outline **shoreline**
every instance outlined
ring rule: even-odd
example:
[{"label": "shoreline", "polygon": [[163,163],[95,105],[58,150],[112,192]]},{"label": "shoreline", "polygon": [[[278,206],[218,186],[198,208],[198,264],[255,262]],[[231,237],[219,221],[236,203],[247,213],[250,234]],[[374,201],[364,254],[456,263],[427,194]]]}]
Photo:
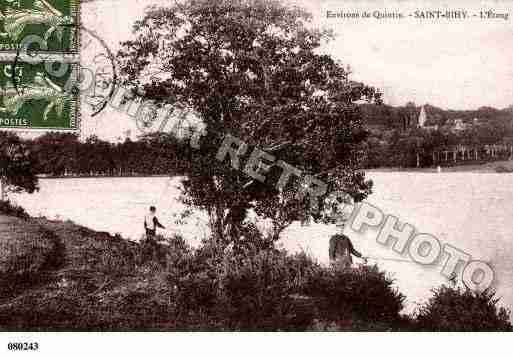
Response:
[{"label": "shoreline", "polygon": [[[462,164],[453,166],[441,167],[441,173],[487,173],[504,174],[513,173],[513,160],[505,160],[501,161],[488,162],[481,164]],[[75,175],[71,176],[49,176],[42,174],[37,175],[38,179],[63,179],[114,178],[171,178],[185,176],[182,174],[148,174],[126,175],[104,176],[105,175],[93,176],[89,175],[79,176]],[[409,167],[405,168],[399,167],[380,167],[378,168],[367,168],[362,170],[367,173],[384,172],[391,173],[395,172],[402,173],[438,173],[437,167],[429,167],[419,168]]]},{"label": "shoreline", "polygon": [[159,175],[155,175],[147,174],[149,175],[139,174],[139,175],[121,176],[55,176],[37,175],[38,180],[39,179],[81,179],[81,178],[85,179],[92,178],[90,179],[101,178],[147,178],[151,177],[160,178],[173,178],[179,176],[184,176],[179,174]]},{"label": "shoreline", "polygon": [[[513,160],[506,160],[502,161],[496,161],[479,164],[472,164],[441,167],[441,173],[485,173],[504,174],[508,174],[510,169],[513,173]],[[416,168],[385,167],[384,167],[364,169],[365,173],[381,172],[422,173],[438,173],[437,169],[436,167]],[[498,171],[497,168],[504,168],[506,171]]]}]

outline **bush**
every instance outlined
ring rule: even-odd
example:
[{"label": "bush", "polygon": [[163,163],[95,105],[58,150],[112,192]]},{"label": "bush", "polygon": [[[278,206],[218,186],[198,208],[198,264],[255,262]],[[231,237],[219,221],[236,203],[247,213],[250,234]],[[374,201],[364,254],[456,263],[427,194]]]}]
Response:
[{"label": "bush", "polygon": [[294,287],[295,292],[302,294],[304,294],[313,275],[321,269],[320,265],[316,262],[308,255],[304,252],[300,252],[295,254],[286,256],[287,264],[289,270],[293,275]]},{"label": "bush", "polygon": [[393,280],[389,278],[375,266],[363,266],[358,269],[348,270],[340,270],[320,268],[311,275],[306,286],[306,293],[319,299],[323,312],[324,319],[344,321],[356,319],[383,323],[398,323],[401,319],[400,312],[403,308],[404,296],[392,287]]},{"label": "bush", "polygon": [[325,323],[334,323],[333,327],[341,329],[356,326],[364,330],[391,328],[392,324],[399,326],[404,324],[399,312],[403,309],[404,296],[392,287],[393,281],[375,267],[364,267],[356,270],[336,271],[321,267],[304,254],[288,255],[284,252],[275,250],[255,250],[233,255],[219,255],[220,251],[211,248],[207,250],[203,246],[185,261],[180,264],[182,270],[173,265],[174,270],[170,276],[177,287],[177,294],[174,300],[179,312],[177,326],[183,329],[261,330],[300,330],[320,328]]},{"label": "bush", "polygon": [[0,214],[6,215],[8,216],[12,216],[24,219],[28,219],[30,217],[29,216],[26,212],[21,206],[17,206],[10,203],[10,201],[1,201],[0,199]]},{"label": "bush", "polygon": [[313,312],[310,307],[305,305],[293,295],[297,290],[300,276],[297,261],[277,250],[251,251],[236,255],[230,252],[219,256],[219,251],[213,249],[207,250],[203,247],[193,254],[189,252],[179,260],[173,260],[168,269],[170,286],[176,286],[176,293],[172,299],[177,310],[176,325],[181,329],[240,330],[294,330],[305,329],[313,322]]},{"label": "bush", "polygon": [[441,286],[440,288],[433,290],[434,295],[427,303],[419,309],[416,320],[417,327],[421,330],[434,331],[511,331],[512,327],[509,317],[509,311],[502,307],[497,306],[498,301],[493,290],[488,290],[479,293],[459,288],[453,288],[445,286]]},{"label": "bush", "polygon": [[35,157],[27,146],[16,134],[0,131],[0,167],[1,185],[5,186],[10,191],[18,192],[23,191],[32,193],[38,190],[38,179],[36,175],[36,168],[37,162]]},{"label": "bush", "polygon": [[228,320],[228,327],[236,329],[251,330],[282,330],[303,329],[310,325],[313,319],[313,313],[309,312],[304,306],[300,308],[292,295],[296,290],[297,269],[291,263],[285,253],[272,250],[255,252],[242,257],[227,258],[222,265],[220,276],[220,297],[223,307],[223,314]]}]

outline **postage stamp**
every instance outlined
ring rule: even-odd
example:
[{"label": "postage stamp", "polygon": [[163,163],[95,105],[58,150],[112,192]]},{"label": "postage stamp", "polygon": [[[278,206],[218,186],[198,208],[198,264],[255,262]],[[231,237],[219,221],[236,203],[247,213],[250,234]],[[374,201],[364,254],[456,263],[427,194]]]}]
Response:
[{"label": "postage stamp", "polygon": [[80,0],[3,0],[0,4],[0,51],[16,51],[27,37],[33,35],[41,36],[42,41],[39,45],[38,51],[64,52],[78,52],[79,48],[79,24]]},{"label": "postage stamp", "polygon": [[34,131],[62,131],[75,132],[79,130],[79,97],[74,88],[78,78],[79,64],[54,62],[50,66],[48,62],[36,63],[24,62],[19,60],[14,62],[0,62],[0,130]]}]

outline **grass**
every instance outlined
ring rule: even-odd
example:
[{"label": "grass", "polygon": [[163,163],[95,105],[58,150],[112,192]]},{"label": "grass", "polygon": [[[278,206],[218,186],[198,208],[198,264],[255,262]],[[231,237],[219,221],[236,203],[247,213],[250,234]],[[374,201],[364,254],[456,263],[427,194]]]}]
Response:
[{"label": "grass", "polygon": [[[495,307],[496,301],[488,295],[483,301],[458,292],[451,292],[450,300],[438,300],[449,296],[438,297],[420,311],[419,319],[399,315],[404,297],[392,287],[392,279],[376,268],[337,272],[320,266],[303,254],[292,256],[277,250],[249,252],[230,256],[209,256],[207,247],[194,251],[179,237],[168,239],[168,245],[152,246],[134,243],[102,232],[97,232],[70,222],[52,221],[42,218],[4,216],[0,214],[0,280],[3,288],[0,294],[0,330],[13,331],[115,331],[254,330],[369,331],[450,329],[451,325],[432,315],[445,312],[447,318],[455,316],[449,304],[458,301],[458,312],[464,311],[467,304],[475,310],[466,317],[473,327],[486,320],[488,331],[496,325],[498,330],[507,330],[504,311]],[[476,302],[487,306],[486,315],[475,309]],[[467,324],[459,321],[456,328],[468,328]]]},{"label": "grass", "polygon": [[0,298],[5,298],[36,283],[43,281],[48,272],[60,266],[60,261],[62,257],[60,243],[56,236],[49,231],[35,223],[27,222],[25,220],[13,217],[0,217],[0,234],[2,239],[0,242]]}]

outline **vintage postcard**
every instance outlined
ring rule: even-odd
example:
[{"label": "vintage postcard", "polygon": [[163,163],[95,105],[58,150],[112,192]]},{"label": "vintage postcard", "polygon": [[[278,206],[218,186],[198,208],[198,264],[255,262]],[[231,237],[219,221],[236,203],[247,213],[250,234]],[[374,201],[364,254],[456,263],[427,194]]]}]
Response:
[{"label": "vintage postcard", "polygon": [[59,52],[78,52],[79,36],[80,5],[79,0],[3,0],[0,4],[0,52],[7,51],[17,51],[29,38],[37,35],[40,39],[37,48],[34,43],[29,49]]},{"label": "vintage postcard", "polygon": [[[164,332],[511,332],[513,315],[513,228],[513,5],[512,1],[292,0],[2,0],[0,26],[3,51],[0,58],[0,331],[122,331],[129,339],[137,331]],[[335,349],[350,343],[353,355],[382,356],[380,345],[355,346],[338,334],[333,345],[312,344],[322,352],[301,351],[298,355],[340,355]],[[11,335],[5,345],[7,353],[40,352],[51,343],[43,337]],[[134,354],[138,340],[125,340],[123,356]],[[396,352],[411,354],[426,342]],[[459,356],[474,345],[456,345]],[[308,340],[298,340],[286,348],[298,348]],[[239,357],[248,347],[238,342]],[[83,351],[101,349],[91,344]]]}]

